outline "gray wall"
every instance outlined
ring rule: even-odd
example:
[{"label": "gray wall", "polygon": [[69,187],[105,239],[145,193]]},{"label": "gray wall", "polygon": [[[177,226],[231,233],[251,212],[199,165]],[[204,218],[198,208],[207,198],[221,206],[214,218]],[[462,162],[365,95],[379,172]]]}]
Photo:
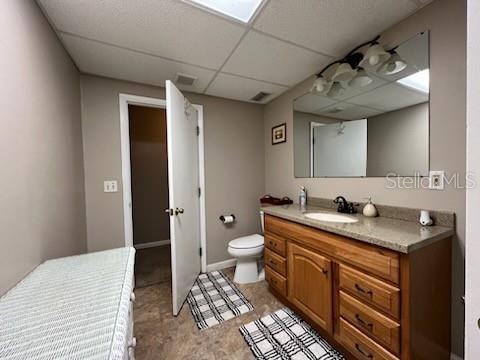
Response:
[{"label": "gray wall", "polygon": [[84,192],[80,107],[80,92],[78,72],[35,3],[27,0],[3,0],[0,15],[0,42],[2,49],[0,60],[0,80],[2,84],[0,91],[0,162],[2,166],[0,201],[1,207],[0,227],[1,231],[0,246],[0,294],[5,292],[35,267],[46,259],[80,253],[86,250]]},{"label": "gray wall", "polygon": [[394,173],[403,176],[411,176],[417,173],[428,177],[429,149],[429,124],[428,103],[424,103],[368,118],[368,143],[367,176],[384,176],[390,173]]},{"label": "gray wall", "polygon": [[[233,238],[261,231],[259,215],[259,199],[264,193],[264,147],[263,106],[256,105],[195,94],[187,94],[192,103],[204,105],[205,136],[207,231],[207,263],[214,263],[228,259],[227,244]],[[104,179],[117,179],[121,190],[121,166],[119,112],[119,93],[124,93],[161,98],[165,98],[164,88],[143,85],[86,75],[82,75],[81,80],[86,199],[87,215],[88,250],[93,251],[123,246],[124,242],[122,203],[122,193],[103,193],[102,183]],[[234,213],[238,218],[238,222],[231,227],[225,227],[218,219],[219,215]]]},{"label": "gray wall", "polygon": [[[313,76],[265,106],[265,146],[266,192],[297,198],[300,186],[305,185],[311,196],[331,198],[343,193],[348,199],[359,201],[366,196],[372,195],[375,202],[392,205],[423,208],[452,210],[456,212],[457,221],[453,260],[453,317],[452,332],[454,353],[462,356],[463,350],[464,316],[464,307],[460,296],[464,293],[464,250],[465,228],[465,190],[448,185],[444,191],[436,191],[425,189],[387,189],[386,178],[347,179],[349,178],[295,179],[293,160],[293,136],[288,137],[286,144],[270,146],[270,130],[273,125],[287,122],[287,134],[291,134],[293,118],[292,100],[308,92],[314,79]],[[465,138],[466,134],[465,115],[465,98],[466,78],[465,71],[466,43],[466,4],[464,0],[437,0],[415,14],[385,32],[383,38],[387,44],[394,45],[412,37],[420,31],[430,29],[430,47],[431,55],[430,81],[431,170],[445,170],[448,177],[455,174],[465,176]]]},{"label": "gray wall", "polygon": [[170,239],[170,233],[169,216],[163,211],[169,207],[167,139],[166,126],[166,109],[129,105],[130,153],[131,167],[132,208],[134,233],[133,240],[134,244],[148,243]]}]

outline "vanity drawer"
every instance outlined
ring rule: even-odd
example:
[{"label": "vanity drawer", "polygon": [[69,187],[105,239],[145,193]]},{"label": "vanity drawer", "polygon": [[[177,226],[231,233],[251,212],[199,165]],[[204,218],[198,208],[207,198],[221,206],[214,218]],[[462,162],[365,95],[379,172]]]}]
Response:
[{"label": "vanity drawer", "polygon": [[286,297],[287,295],[287,279],[276,272],[271,268],[267,265],[265,268],[265,279],[270,286],[274,288],[277,292]]},{"label": "vanity drawer", "polygon": [[273,234],[269,232],[264,233],[265,239],[265,247],[280,255],[283,257],[287,256],[286,255],[286,240],[277,235]]},{"label": "vanity drawer", "polygon": [[338,235],[269,215],[265,219],[265,228],[269,234],[274,233],[286,238],[320,251],[325,254],[352,265],[360,268],[368,272],[397,284],[399,283],[399,254],[394,251],[367,244]]},{"label": "vanity drawer", "polygon": [[343,346],[359,359],[372,360],[400,360],[395,356],[351,325],[344,319],[340,318],[340,341]]},{"label": "vanity drawer", "polygon": [[400,319],[400,289],[386,283],[363,273],[350,268],[344,265],[340,265],[339,276],[339,288],[359,298],[364,302],[377,308],[397,319]]},{"label": "vanity drawer", "polygon": [[286,277],[287,273],[286,264],[286,259],[278,255],[272,251],[268,249],[265,249],[264,260],[265,258],[265,264],[273,269],[280,274]]},{"label": "vanity drawer", "polygon": [[347,320],[356,327],[368,335],[394,353],[398,355],[400,351],[400,324],[383,315],[345,293],[340,290],[340,316]]}]

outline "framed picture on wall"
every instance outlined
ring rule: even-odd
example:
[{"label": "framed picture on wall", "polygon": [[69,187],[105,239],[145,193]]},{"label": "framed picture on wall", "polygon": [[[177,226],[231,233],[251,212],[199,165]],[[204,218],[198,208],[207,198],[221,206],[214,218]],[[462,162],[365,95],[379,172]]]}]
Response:
[{"label": "framed picture on wall", "polygon": [[272,127],[272,145],[278,144],[286,142],[286,123],[285,123]]}]

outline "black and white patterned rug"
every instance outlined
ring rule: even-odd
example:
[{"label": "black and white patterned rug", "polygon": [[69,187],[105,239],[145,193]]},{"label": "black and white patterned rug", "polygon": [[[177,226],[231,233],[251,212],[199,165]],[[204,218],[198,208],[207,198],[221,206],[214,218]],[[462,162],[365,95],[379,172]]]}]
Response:
[{"label": "black and white patterned rug", "polygon": [[192,314],[199,329],[202,330],[253,310],[253,306],[250,303],[235,285],[220,271],[215,271],[208,273],[200,274],[190,292],[187,299]]},{"label": "black and white patterned rug", "polygon": [[311,360],[344,359],[344,357],[337,351],[311,327],[297,316],[288,308],[284,308],[275,312],[260,319],[244,325],[239,329],[254,355],[257,359],[278,359]]}]

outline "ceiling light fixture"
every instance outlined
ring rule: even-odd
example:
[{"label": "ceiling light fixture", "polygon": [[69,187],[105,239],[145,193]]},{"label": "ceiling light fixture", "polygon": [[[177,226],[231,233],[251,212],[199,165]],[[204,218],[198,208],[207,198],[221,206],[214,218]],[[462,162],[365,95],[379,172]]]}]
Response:
[{"label": "ceiling light fixture", "polygon": [[327,96],[330,97],[338,97],[343,95],[345,91],[345,88],[338,82],[334,82],[330,90],[328,91]]},{"label": "ceiling light fixture", "polygon": [[383,46],[375,42],[374,44],[368,47],[365,52],[362,59],[358,65],[364,68],[371,68],[377,66],[386,61],[390,58],[391,54],[384,49]]},{"label": "ceiling light fixture", "polygon": [[263,0],[227,0],[229,1],[221,0],[189,0],[187,1],[208,10],[212,10],[215,12],[222,14],[240,21],[244,23],[249,23],[257,11]]},{"label": "ceiling light fixture", "polygon": [[407,63],[401,58],[395,50],[391,50],[391,57],[387,60],[377,69],[377,73],[384,75],[392,75],[400,72],[406,68],[407,67]]},{"label": "ceiling light fixture", "polygon": [[349,63],[345,62],[339,65],[337,69],[333,75],[331,79],[333,81],[348,81],[355,77],[357,70],[353,69],[351,65]]},{"label": "ceiling light fixture", "polygon": [[328,80],[321,76],[321,77],[316,78],[312,87],[311,92],[315,94],[322,95],[326,94],[330,89],[332,86],[333,82]]},{"label": "ceiling light fixture", "polygon": [[371,40],[358,46],[349,52],[344,58],[335,61],[327,65],[318,73],[311,90],[312,93],[333,97],[340,96],[344,93],[346,84],[350,87],[358,88],[366,86],[373,82],[373,78],[369,75],[365,69],[372,70],[384,75],[392,75],[400,72],[407,67],[407,63],[400,57],[396,51],[396,47],[387,51],[378,41],[380,37],[380,35]]},{"label": "ceiling light fixture", "polygon": [[359,68],[354,78],[351,79],[348,83],[349,86],[355,88],[360,88],[368,85],[373,82],[373,80],[367,73],[363,68]]}]

